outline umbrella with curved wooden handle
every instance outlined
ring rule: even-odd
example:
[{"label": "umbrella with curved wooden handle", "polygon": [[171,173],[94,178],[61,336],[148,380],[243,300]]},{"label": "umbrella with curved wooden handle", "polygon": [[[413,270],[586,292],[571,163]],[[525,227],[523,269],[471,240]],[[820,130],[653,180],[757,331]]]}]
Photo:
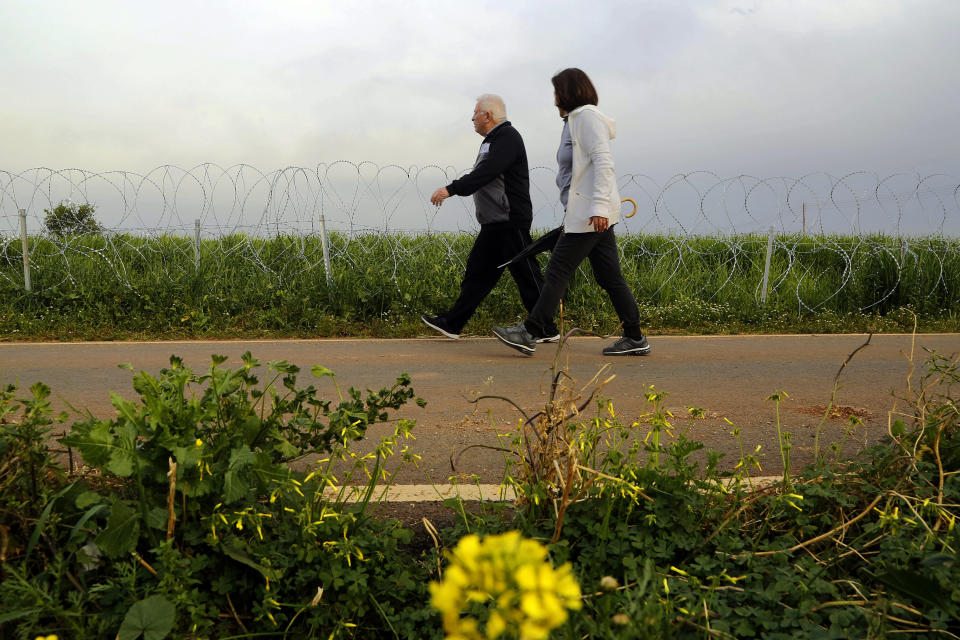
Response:
[{"label": "umbrella with curved wooden handle", "polygon": [[[563,231],[563,227],[561,226],[548,232],[527,246],[508,261],[498,266],[498,268],[504,268],[519,261],[546,251],[550,251],[555,247],[558,240]],[[623,217],[629,218],[636,214],[638,207],[636,202],[631,198],[623,198],[620,203],[629,202],[633,205],[633,211]]]}]

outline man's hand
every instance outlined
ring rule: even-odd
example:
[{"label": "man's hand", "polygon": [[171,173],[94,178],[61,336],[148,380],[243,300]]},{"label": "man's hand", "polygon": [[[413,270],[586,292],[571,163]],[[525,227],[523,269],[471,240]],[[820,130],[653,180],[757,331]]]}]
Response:
[{"label": "man's hand", "polygon": [[439,207],[443,201],[450,196],[449,192],[445,187],[441,187],[436,190],[431,196],[430,201],[435,206]]},{"label": "man's hand", "polygon": [[597,216],[593,216],[590,218],[590,222],[596,232],[602,232],[606,231],[609,227],[609,222],[608,218]]}]

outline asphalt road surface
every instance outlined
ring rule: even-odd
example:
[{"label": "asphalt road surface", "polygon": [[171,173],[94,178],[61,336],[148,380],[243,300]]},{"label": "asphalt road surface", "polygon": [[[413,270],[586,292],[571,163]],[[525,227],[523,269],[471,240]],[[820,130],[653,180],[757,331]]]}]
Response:
[{"label": "asphalt road surface", "polygon": [[[814,432],[823,421],[822,443],[840,442],[852,414],[864,422],[849,436],[847,451],[885,435],[890,412],[909,410],[902,397],[906,397],[913,353],[913,386],[919,383],[928,349],[944,355],[960,353],[960,334],[925,334],[921,335],[874,335],[868,346],[856,352],[839,376],[835,415],[823,419],[842,363],[868,339],[866,335],[720,336],[651,336],[651,356],[603,358],[600,353],[604,340],[584,337],[573,338],[558,359],[575,383],[574,396],[584,398],[594,386],[587,385],[605,365],[604,378],[615,375],[601,393],[612,400],[618,419],[628,425],[651,412],[644,394],[651,388],[667,394],[664,404],[674,415],[674,428],[725,454],[724,465],[733,466],[740,452],[727,419],[740,429],[744,450],[750,452],[761,444],[762,475],[781,472],[775,404],[766,398],[779,391],[788,394],[780,406],[781,428],[792,433],[792,467],[811,461]],[[515,431],[522,414],[503,400],[470,401],[478,395],[505,396],[531,414],[544,407],[557,346],[541,345],[534,357],[526,357],[489,338],[461,339],[427,338],[404,340],[340,339],[264,341],[212,341],[96,343],[0,343],[0,384],[17,383],[23,396],[35,380],[51,386],[57,408],[82,407],[101,417],[115,414],[108,395],[112,391],[135,401],[130,372],[116,366],[123,362],[155,374],[176,354],[198,373],[209,367],[211,353],[229,356],[225,366],[240,366],[240,355],[249,350],[262,362],[285,360],[302,367],[301,383],[315,383],[335,398],[330,379],[315,381],[308,372],[317,363],[335,371],[341,387],[378,388],[391,385],[401,372],[410,373],[416,394],[428,401],[425,409],[411,403],[398,414],[417,421],[412,449],[424,457],[418,469],[406,466],[397,474],[396,483],[445,483],[453,476],[489,483],[500,482],[504,468],[504,454],[485,448],[471,448],[460,456],[454,472],[450,460],[472,444],[498,445],[497,435]],[[371,428],[365,448],[392,429],[385,424]],[[696,421],[686,418],[688,406],[706,409],[706,418]],[[594,404],[583,413],[587,418],[598,415]]]}]

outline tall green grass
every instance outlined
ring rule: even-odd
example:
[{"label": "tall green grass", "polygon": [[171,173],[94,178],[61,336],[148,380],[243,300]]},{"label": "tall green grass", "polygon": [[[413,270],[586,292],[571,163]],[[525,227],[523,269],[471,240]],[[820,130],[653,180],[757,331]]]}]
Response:
[{"label": "tall green grass", "polygon": [[[421,332],[419,313],[445,310],[457,296],[464,264],[474,238],[469,234],[374,235],[332,235],[332,287],[328,285],[318,236],[249,237],[236,234],[202,242],[196,261],[192,239],[172,236],[141,237],[126,235],[72,237],[61,243],[44,238],[30,239],[32,292],[24,291],[19,241],[0,242],[0,330],[4,337],[93,337],[225,335],[410,335]],[[916,313],[923,329],[956,330],[960,316],[960,240],[940,237],[899,238],[880,236],[784,236],[776,237],[765,302],[762,287],[767,241],[766,236],[700,237],[627,235],[619,238],[624,273],[638,300],[645,325],[652,331],[809,331],[880,330],[910,328]],[[585,262],[567,291],[564,308],[566,323],[603,331],[617,331],[616,317],[604,292],[596,286]],[[483,304],[467,330],[485,334],[491,324],[510,322],[525,314],[512,279],[506,276]]]}]

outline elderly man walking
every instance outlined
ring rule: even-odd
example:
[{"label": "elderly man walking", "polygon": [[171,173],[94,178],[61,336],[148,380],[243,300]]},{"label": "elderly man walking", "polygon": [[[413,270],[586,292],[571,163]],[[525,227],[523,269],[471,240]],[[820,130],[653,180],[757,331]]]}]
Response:
[{"label": "elderly man walking", "polygon": [[[506,111],[502,98],[486,93],[478,98],[472,118],[475,131],[484,138],[472,171],[444,187],[438,188],[431,196],[431,203],[438,207],[449,196],[473,196],[480,229],[468,258],[459,297],[449,310],[436,316],[421,315],[423,322],[445,336],[456,339],[481,302],[495,287],[504,270],[501,266],[531,242],[532,207],[529,191],[529,171],[525,148],[521,135],[506,118]],[[534,256],[509,265],[510,272],[517,284],[522,301],[528,312],[536,305],[544,280]],[[548,326],[543,335],[534,336],[537,342],[554,342],[560,338],[555,326]]]}]

